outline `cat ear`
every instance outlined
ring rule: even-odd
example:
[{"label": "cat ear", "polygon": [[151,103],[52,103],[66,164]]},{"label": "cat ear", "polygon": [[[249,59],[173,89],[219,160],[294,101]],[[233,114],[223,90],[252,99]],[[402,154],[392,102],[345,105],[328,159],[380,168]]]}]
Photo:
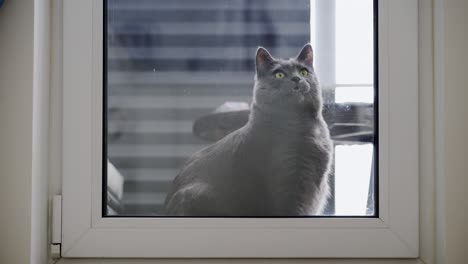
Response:
[{"label": "cat ear", "polygon": [[266,69],[272,66],[274,62],[274,59],[266,49],[262,47],[259,47],[256,52],[256,65],[257,71],[259,70]]},{"label": "cat ear", "polygon": [[298,55],[296,59],[298,61],[312,67],[313,65],[313,50],[310,42],[303,47],[301,51]]}]

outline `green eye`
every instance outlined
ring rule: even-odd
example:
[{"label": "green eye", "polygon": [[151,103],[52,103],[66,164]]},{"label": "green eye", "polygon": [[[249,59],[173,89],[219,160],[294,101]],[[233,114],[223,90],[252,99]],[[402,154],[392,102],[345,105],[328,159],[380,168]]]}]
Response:
[{"label": "green eye", "polygon": [[301,71],[300,69],[300,74],[304,77],[308,76],[308,72],[309,73],[306,69],[302,69]]},{"label": "green eye", "polygon": [[281,79],[284,78],[285,75],[283,74],[285,73],[279,72],[278,71],[275,75],[275,76],[277,79]]}]

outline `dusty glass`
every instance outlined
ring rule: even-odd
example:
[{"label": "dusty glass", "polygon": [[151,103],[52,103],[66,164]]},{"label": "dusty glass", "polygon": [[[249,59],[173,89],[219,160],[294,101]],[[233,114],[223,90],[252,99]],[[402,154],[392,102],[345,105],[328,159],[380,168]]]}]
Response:
[{"label": "dusty glass", "polygon": [[[323,99],[323,116],[331,137],[333,153],[327,181],[330,191],[325,208],[318,216],[349,216],[378,217],[377,198],[378,161],[377,152],[377,69],[376,42],[377,0],[264,0],[258,1],[192,0],[141,0],[135,1],[107,0],[105,8],[105,156],[106,160],[103,197],[106,207],[102,209],[104,216],[175,216],[167,210],[167,196],[174,187],[173,180],[187,168],[187,161],[198,151],[222,140],[248,122],[251,109],[258,47],[264,47],[274,58],[296,58],[306,43],[310,43],[313,51],[313,72],[317,75]],[[221,216],[233,217],[272,216],[276,217],[317,216],[303,212],[298,215],[280,214],[269,215],[267,208],[264,215],[235,214],[227,213]],[[258,190],[258,199],[265,199],[261,190],[272,182],[255,183],[245,182],[243,188]],[[182,199],[190,199],[192,193]],[[221,176],[228,172],[218,171]],[[296,74],[303,74],[302,68]]]}]

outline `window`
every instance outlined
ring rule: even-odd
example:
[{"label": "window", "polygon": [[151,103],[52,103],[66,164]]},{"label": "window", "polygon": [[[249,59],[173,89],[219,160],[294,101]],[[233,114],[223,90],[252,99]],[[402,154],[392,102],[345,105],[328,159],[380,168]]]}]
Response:
[{"label": "window", "polygon": [[[104,215],[165,216],[164,203],[173,181],[190,156],[201,149],[217,141],[247,123],[254,85],[255,53],[257,46],[263,46],[276,56],[295,57],[306,43],[311,42],[314,49],[315,65],[324,98],[324,116],[335,144],[329,180],[332,195],[327,200],[327,207],[319,215],[377,216],[375,208],[376,195],[373,150],[378,138],[374,132],[374,81],[376,70],[374,63],[375,28],[373,0],[338,1],[322,0],[298,0],[291,2],[268,0],[252,2],[199,1],[195,4],[182,1],[145,1],[135,2],[107,0],[106,82],[107,118],[107,162],[108,166],[107,187],[104,199],[108,204]],[[253,184],[245,180],[245,185]]]},{"label": "window", "polygon": [[[64,40],[63,231],[63,256],[71,257],[417,257],[418,247],[417,56],[417,1],[360,0],[350,1],[297,0],[296,5],[285,6],[284,1],[258,1],[236,5],[229,1],[206,1],[210,6],[205,10],[188,1],[140,1],[134,6],[127,1],[108,0],[108,8],[100,1],[69,1],[64,2]],[[266,36],[263,45],[276,57],[291,57],[298,53],[304,42],[311,41],[316,48],[315,66],[323,88],[324,104],[333,108],[331,119],[326,117],[335,145],[332,197],[324,215],[343,217],[297,218],[284,216],[280,218],[225,218],[221,217],[177,218],[161,214],[161,204],[174,173],[190,154],[209,142],[204,141],[210,136],[216,140],[226,135],[226,131],[198,130],[197,124],[204,122],[214,110],[234,109],[245,115],[220,127],[229,132],[245,123],[253,84],[253,60],[259,36]],[[195,35],[210,35],[215,26],[228,26],[235,15],[246,15],[230,31],[218,30],[208,41]],[[350,195],[346,176],[351,167],[353,171],[355,189]],[[365,28],[350,37],[347,25]],[[292,248],[287,245],[292,240],[311,247]],[[270,18],[266,21],[247,21],[255,26],[244,27],[248,18]],[[196,17],[202,21],[191,20],[178,29],[186,17]],[[236,47],[210,46],[218,41]],[[192,245],[181,251],[176,246],[188,242]],[[362,12],[363,16],[349,17],[350,11]],[[298,20],[293,22],[276,21],[278,17]],[[354,243],[347,238],[360,237],[362,243]],[[188,39],[201,45],[184,46]],[[318,238],[326,238],[333,251]],[[211,250],[222,242],[229,246]],[[288,28],[291,23],[297,23],[292,32]],[[211,21],[202,27],[203,18]],[[144,21],[137,28],[134,21]],[[208,121],[202,129],[214,124]],[[112,180],[110,175],[123,175]],[[340,113],[349,114],[340,120]],[[363,166],[356,166],[358,157]],[[278,16],[284,11],[290,15]],[[224,117],[220,121],[230,121]]]}]

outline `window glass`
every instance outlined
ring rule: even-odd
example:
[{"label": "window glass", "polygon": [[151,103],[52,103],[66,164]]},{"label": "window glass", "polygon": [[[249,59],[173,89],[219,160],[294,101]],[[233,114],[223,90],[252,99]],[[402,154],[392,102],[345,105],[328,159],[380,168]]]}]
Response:
[{"label": "window glass", "polygon": [[[172,1],[154,0],[106,0],[105,33],[105,135],[104,216],[207,216],[246,217],[269,216],[275,217],[338,216],[377,216],[376,110],[375,27],[375,3],[371,0],[233,0],[176,0]],[[265,93],[254,93],[255,77],[265,88]],[[321,112],[314,106],[322,106],[323,129],[314,114]],[[269,125],[258,125],[254,122],[263,122],[272,115]],[[255,102],[261,110],[254,110],[253,94],[259,97]],[[313,56],[309,57],[307,42],[312,44]],[[313,79],[315,75],[321,85],[318,90]],[[257,51],[257,47],[264,47],[270,54]],[[323,100],[317,100],[314,91],[318,91]],[[308,116],[304,119],[294,122],[296,116]],[[331,141],[322,138],[324,134],[330,134]],[[279,58],[293,58],[293,61],[280,61]],[[260,115],[256,120],[252,112]]]}]

